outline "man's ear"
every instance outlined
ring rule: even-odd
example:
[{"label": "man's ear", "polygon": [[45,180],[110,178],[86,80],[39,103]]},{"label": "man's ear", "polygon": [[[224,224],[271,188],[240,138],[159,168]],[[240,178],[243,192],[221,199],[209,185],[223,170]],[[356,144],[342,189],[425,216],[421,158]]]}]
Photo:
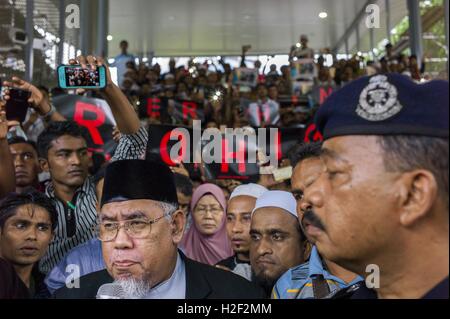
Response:
[{"label": "man's ear", "polygon": [[179,244],[181,241],[183,237],[186,224],[186,218],[184,213],[182,210],[178,210],[172,215],[171,226],[171,232],[174,244]]},{"label": "man's ear", "polygon": [[47,172],[47,174],[50,170],[48,160],[44,158],[39,158],[39,164],[41,173],[42,172]]},{"label": "man's ear", "polygon": [[416,222],[430,214],[432,208],[438,198],[438,185],[435,177],[430,171],[424,170],[415,170],[411,172],[403,173],[399,180],[400,186],[399,190],[400,190],[399,196],[401,209],[400,212],[400,222],[404,227],[409,227],[415,224]]}]

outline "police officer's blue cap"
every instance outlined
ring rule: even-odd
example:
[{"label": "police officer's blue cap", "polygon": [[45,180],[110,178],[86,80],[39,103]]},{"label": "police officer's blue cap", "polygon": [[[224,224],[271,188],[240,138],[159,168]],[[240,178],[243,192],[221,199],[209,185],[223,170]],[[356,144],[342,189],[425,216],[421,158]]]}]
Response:
[{"label": "police officer's blue cap", "polygon": [[315,121],[318,129],[323,135],[325,140],[338,136],[355,135],[413,135],[445,138],[449,138],[449,92],[448,81],[436,80],[421,84],[416,83],[406,76],[394,74],[366,77],[353,81],[331,95],[316,113]]}]

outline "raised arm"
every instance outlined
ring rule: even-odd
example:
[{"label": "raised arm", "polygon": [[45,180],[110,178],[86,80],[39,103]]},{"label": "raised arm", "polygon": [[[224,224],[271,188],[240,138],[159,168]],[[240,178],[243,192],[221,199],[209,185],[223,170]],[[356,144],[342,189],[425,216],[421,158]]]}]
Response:
[{"label": "raised arm", "polygon": [[10,97],[10,93],[9,88],[15,88],[27,91],[31,93],[31,98],[27,101],[30,103],[31,107],[35,109],[39,115],[47,121],[66,121],[66,119],[53,107],[48,99],[44,97],[44,96],[38,88],[30,83],[25,81],[18,77],[13,77],[11,81],[5,81],[4,86],[8,88],[4,92],[4,99],[7,101]]},{"label": "raised arm", "polygon": [[106,88],[101,93],[109,105],[116,121],[118,130],[123,134],[127,135],[136,134],[140,128],[140,122],[135,110],[119,87],[114,84],[112,80],[109,68],[103,58],[92,56],[83,57],[85,56],[80,56],[76,59],[69,62],[74,65],[78,64],[85,68],[91,67],[94,71],[98,66],[104,66],[106,70],[107,83]]},{"label": "raised arm", "polygon": [[6,194],[15,190],[15,173],[13,161],[9,148],[7,139],[7,135],[9,128],[8,122],[6,118],[6,113],[4,109],[5,103],[0,100],[0,198]]}]

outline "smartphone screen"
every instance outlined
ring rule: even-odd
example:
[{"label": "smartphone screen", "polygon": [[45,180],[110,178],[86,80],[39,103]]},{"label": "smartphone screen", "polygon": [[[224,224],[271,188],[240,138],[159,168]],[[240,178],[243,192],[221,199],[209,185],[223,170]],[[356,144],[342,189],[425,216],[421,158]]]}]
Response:
[{"label": "smartphone screen", "polygon": [[106,85],[106,72],[105,67],[102,66],[97,68],[95,71],[89,68],[84,69],[79,65],[75,65],[71,66],[63,65],[58,68],[58,72],[59,86],[64,89],[72,89],[83,88],[87,89],[92,88],[104,88]]},{"label": "smartphone screen", "polygon": [[9,93],[10,99],[6,103],[6,114],[7,120],[12,121],[18,121],[22,123],[25,121],[30,104],[28,101],[31,96],[30,92],[18,89],[10,89],[10,95]]}]

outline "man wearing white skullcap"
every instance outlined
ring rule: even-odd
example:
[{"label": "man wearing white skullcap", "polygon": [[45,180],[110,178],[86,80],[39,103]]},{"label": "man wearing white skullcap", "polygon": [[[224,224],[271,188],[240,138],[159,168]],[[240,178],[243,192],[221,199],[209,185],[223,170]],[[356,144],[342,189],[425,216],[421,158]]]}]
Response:
[{"label": "man wearing white skullcap", "polygon": [[252,213],[250,236],[251,234],[250,259],[252,269],[256,278],[256,282],[265,289],[268,295],[270,294],[274,285],[281,276],[291,268],[304,263],[307,241],[301,230],[296,213],[296,201],[294,197],[291,193],[282,191],[268,191],[259,197]]},{"label": "man wearing white skullcap", "polygon": [[223,269],[229,270],[245,278],[251,282],[253,278],[250,262],[249,252],[250,242],[250,230],[251,216],[257,200],[261,195],[268,191],[265,187],[255,184],[242,185],[236,188],[231,195],[227,208],[227,233],[231,243],[235,255],[218,263],[217,266]]}]

